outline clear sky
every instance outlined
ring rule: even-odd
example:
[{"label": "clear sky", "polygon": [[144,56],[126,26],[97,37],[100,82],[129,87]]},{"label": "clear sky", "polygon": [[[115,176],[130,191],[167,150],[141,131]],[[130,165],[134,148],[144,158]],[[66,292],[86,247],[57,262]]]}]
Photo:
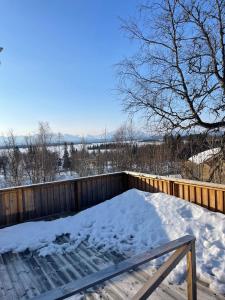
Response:
[{"label": "clear sky", "polygon": [[24,134],[36,130],[38,121],[48,121],[52,129],[57,132],[76,134],[98,133],[103,132],[105,127],[110,131],[118,127],[127,117],[122,111],[122,107],[118,96],[113,90],[116,86],[116,80],[114,64],[118,63],[123,57],[132,53],[135,46],[128,40],[120,29],[119,17],[125,18],[134,15],[139,1],[135,0],[0,0],[0,44],[4,49],[0,56],[1,63],[0,68],[0,134],[14,128],[15,134]]}]

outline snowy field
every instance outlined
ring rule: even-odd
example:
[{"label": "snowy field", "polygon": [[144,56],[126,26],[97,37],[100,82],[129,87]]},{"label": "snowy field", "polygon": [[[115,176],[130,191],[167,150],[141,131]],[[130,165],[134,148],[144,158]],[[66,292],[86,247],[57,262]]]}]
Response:
[{"label": "snowy field", "polygon": [[[132,189],[110,200],[81,212],[76,215],[51,221],[46,221],[30,222],[6,228],[0,230],[0,253],[11,251],[18,252],[22,251],[28,248],[31,250],[37,250],[41,256],[57,252],[58,253],[74,251],[82,241],[87,240],[90,245],[95,247],[100,251],[114,250],[124,254],[130,256],[140,253],[180,237],[186,234],[190,234],[196,236],[197,275],[199,279],[208,283],[211,289],[220,293],[225,293],[225,216],[219,213],[211,212],[203,208],[175,197],[160,193],[150,193]],[[185,277],[186,263],[185,258],[171,274],[167,280],[173,283],[182,283]],[[65,243],[60,245],[54,243],[56,237],[66,233],[70,234],[70,243]],[[151,266],[154,270],[165,260],[165,256],[151,262]]]},{"label": "snowy field", "polygon": [[[78,151],[81,151],[83,147],[90,153],[94,152],[92,151],[97,151],[97,149],[88,149],[88,147],[96,146],[102,146],[109,143],[112,144],[117,142],[109,141],[107,142],[97,142],[80,144],[78,143],[74,143],[74,149]],[[64,152],[65,145],[64,147],[64,143],[63,145],[48,146],[47,149],[52,152],[57,152],[62,159]],[[159,145],[163,143],[162,141],[138,141],[138,140],[134,142],[139,146],[152,145]],[[19,147],[20,152],[23,153],[27,153],[28,149],[29,148],[23,147]],[[1,149],[0,147],[0,155],[4,155],[8,152],[7,151],[6,149]],[[68,147],[68,152],[70,149],[70,144],[68,141],[67,145]],[[100,149],[100,153],[101,151],[102,153],[106,151],[105,149]],[[110,151],[114,151],[116,149],[109,149]],[[126,143],[130,143],[130,141],[126,141],[128,142],[123,142]]]}]

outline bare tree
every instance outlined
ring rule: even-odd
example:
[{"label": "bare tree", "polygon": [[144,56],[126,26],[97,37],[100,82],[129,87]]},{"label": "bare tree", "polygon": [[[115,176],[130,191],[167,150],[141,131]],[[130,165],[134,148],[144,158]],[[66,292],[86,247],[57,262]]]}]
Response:
[{"label": "bare tree", "polygon": [[24,160],[25,170],[28,177],[32,183],[45,182],[54,180],[58,169],[58,163],[59,157],[57,151],[48,147],[52,141],[53,135],[50,128],[48,123],[40,122],[38,132],[37,134],[29,137],[26,137],[25,142],[28,150],[26,154],[24,154]]},{"label": "bare tree", "polygon": [[117,146],[116,150],[113,156],[114,160],[113,164],[116,171],[126,170],[130,170],[134,169],[134,160],[136,145],[135,135],[136,135],[134,126],[131,121],[127,123],[125,123],[117,129],[114,135],[114,140]]},{"label": "bare tree", "polygon": [[6,180],[9,185],[20,185],[23,181],[23,176],[22,155],[16,141],[16,138],[13,132],[14,131],[10,131],[8,137],[4,140],[6,148],[5,152],[7,157],[7,163]]},{"label": "bare tree", "polygon": [[195,128],[202,128],[208,130],[224,130],[225,126],[225,7],[224,0],[158,0],[156,5],[151,5],[151,1],[141,7],[139,19],[123,22],[123,27],[128,33],[131,38],[137,40],[140,46],[139,51],[133,56],[122,61],[119,65],[120,84],[118,89],[123,93],[125,109],[130,112],[142,110],[146,113],[148,119],[154,122],[162,128],[171,130]]}]

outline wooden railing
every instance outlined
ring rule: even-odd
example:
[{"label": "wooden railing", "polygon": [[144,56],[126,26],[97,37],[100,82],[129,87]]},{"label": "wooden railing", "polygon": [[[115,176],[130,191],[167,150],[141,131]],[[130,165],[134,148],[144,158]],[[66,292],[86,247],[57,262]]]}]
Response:
[{"label": "wooden railing", "polygon": [[225,214],[225,185],[184,179],[179,179],[160,176],[131,172],[126,172],[128,176],[128,189],[132,188],[136,188],[144,191],[153,192],[161,192],[181,198],[185,200],[199,205],[213,211],[219,212]]},{"label": "wooden railing", "polygon": [[82,278],[40,295],[40,296],[33,298],[36,300],[43,300],[64,299],[95,286],[126,272],[133,270],[142,265],[157,258],[175,250],[175,251],[171,256],[153,275],[136,294],[133,298],[133,300],[143,300],[148,298],[155,290],[171,271],[172,271],[185,255],[187,255],[187,292],[188,300],[197,300],[196,275],[195,246],[195,237],[188,235],[144,253],[130,258],[104,269]]},{"label": "wooden railing", "polygon": [[102,202],[115,196],[129,189],[134,188],[150,192],[162,192],[176,196],[204,207],[212,211],[216,211],[225,214],[225,185],[179,179],[158,176],[131,172],[120,172],[110,174],[86,177],[76,179],[25,186],[3,189],[0,190],[0,227],[45,217],[54,216],[77,212]]},{"label": "wooden railing", "polygon": [[78,212],[84,209],[100,203],[117,195],[127,190],[127,174],[120,172],[122,173],[118,173],[80,178],[72,180],[61,181],[10,188],[0,190],[0,226],[3,226],[20,223],[28,220],[32,220],[50,216],[56,216],[71,213]]}]

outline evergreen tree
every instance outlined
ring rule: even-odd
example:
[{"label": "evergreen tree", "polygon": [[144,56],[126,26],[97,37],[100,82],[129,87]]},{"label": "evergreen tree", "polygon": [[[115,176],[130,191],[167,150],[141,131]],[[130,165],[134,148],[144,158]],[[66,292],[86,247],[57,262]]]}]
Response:
[{"label": "evergreen tree", "polygon": [[64,148],[63,163],[63,167],[65,170],[69,170],[71,166],[71,161],[69,155],[67,143],[64,144]]},{"label": "evergreen tree", "polygon": [[74,144],[75,143],[71,142],[70,147],[70,156],[72,157],[73,156],[75,152]]}]

